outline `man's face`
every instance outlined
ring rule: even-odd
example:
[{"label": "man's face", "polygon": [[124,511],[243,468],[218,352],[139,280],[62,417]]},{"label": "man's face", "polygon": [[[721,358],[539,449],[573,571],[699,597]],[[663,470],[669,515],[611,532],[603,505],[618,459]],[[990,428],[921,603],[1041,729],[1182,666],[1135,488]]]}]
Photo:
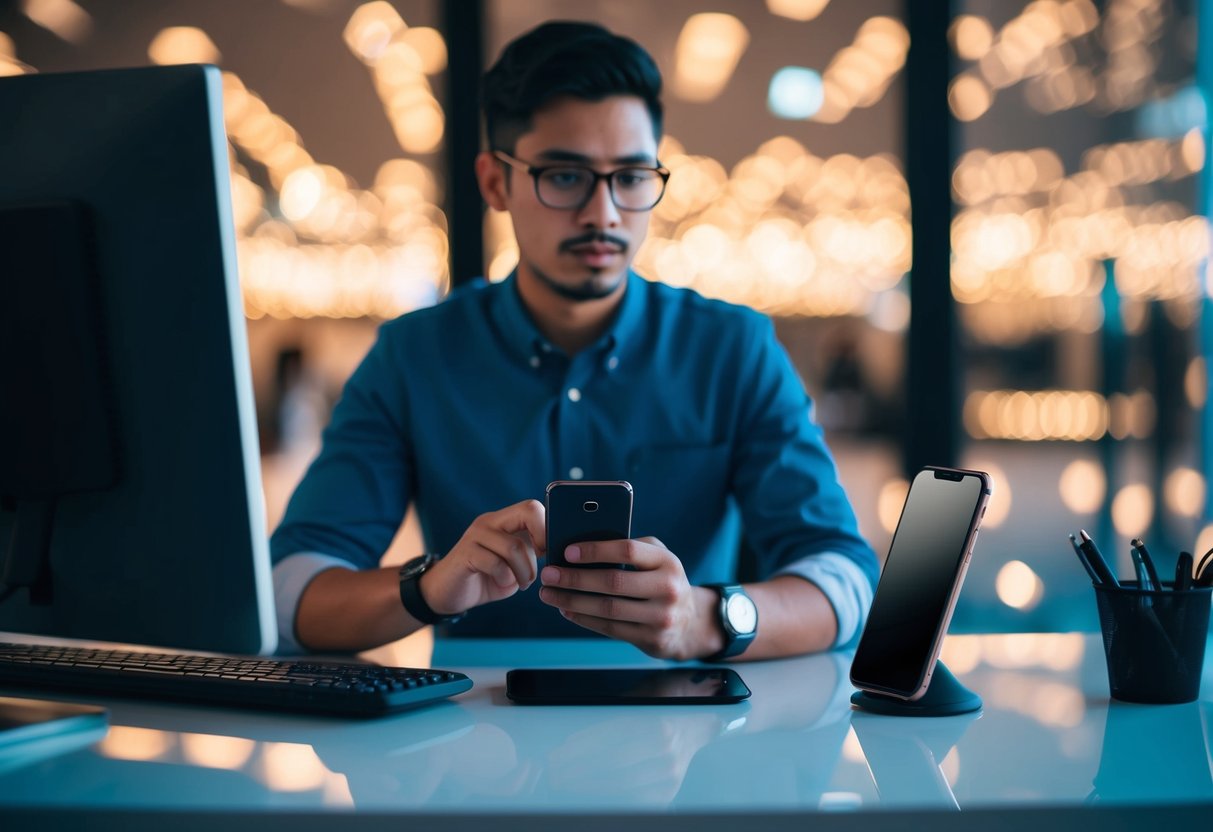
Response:
[{"label": "man's face", "polygon": [[[510,212],[520,252],[520,278],[537,281],[567,300],[588,300],[610,296],[620,285],[646,233],[651,211],[622,211],[613,203],[606,180],[596,182],[592,194],[580,208],[558,209],[545,206],[537,198],[533,179],[525,171],[509,168],[501,172],[509,179],[500,193],[506,209]],[[512,156],[532,166],[563,165],[583,166],[604,174],[626,166],[655,166],[657,150],[652,121],[642,99],[632,96],[614,96],[595,102],[560,97],[534,115],[531,130],[519,138]]]}]

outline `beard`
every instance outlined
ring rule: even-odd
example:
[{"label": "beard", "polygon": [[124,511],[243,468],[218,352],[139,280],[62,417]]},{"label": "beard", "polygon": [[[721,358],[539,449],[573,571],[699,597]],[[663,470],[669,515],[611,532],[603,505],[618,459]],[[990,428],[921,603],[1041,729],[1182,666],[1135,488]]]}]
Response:
[{"label": "beard", "polygon": [[[615,292],[621,280],[626,276],[627,268],[614,275],[606,269],[589,267],[590,275],[579,282],[571,285],[560,282],[531,263],[530,268],[540,282],[559,297],[574,302],[584,302],[603,299]],[[617,247],[622,255],[626,255],[628,246],[625,240],[599,230],[595,230],[561,242],[559,248],[560,252],[574,252],[580,246],[597,243],[607,244]]]},{"label": "beard", "polygon": [[576,284],[568,285],[558,282],[540,269],[531,264],[531,271],[542,284],[559,297],[574,302],[584,302],[603,299],[614,293],[618,287],[619,283],[626,274],[626,270],[619,275],[617,279],[610,279],[604,270],[600,270]]}]

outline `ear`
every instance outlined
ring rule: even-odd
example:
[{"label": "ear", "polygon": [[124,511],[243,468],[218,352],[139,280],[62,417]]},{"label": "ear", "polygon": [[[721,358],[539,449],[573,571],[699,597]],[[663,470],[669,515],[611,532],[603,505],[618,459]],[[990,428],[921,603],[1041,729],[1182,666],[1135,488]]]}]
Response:
[{"label": "ear", "polygon": [[475,171],[480,191],[486,203],[493,209],[497,211],[507,211],[505,172],[501,163],[490,153],[482,150],[475,159]]}]

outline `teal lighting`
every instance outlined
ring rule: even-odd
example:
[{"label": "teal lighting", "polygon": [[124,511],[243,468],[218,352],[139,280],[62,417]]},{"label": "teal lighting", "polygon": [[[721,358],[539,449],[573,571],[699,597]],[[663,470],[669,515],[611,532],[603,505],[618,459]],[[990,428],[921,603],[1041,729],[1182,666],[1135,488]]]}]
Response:
[{"label": "teal lighting", "polygon": [[821,76],[817,71],[808,68],[788,66],[780,69],[773,76],[769,87],[768,100],[768,107],[773,114],[781,118],[790,119],[808,119],[818,112],[823,104],[824,94]]}]

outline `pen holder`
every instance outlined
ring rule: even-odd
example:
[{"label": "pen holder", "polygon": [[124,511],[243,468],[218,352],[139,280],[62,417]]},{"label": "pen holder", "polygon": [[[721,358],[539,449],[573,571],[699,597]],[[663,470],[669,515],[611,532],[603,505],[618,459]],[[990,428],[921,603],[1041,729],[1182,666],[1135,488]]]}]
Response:
[{"label": "pen holder", "polygon": [[1209,625],[1212,588],[1193,589],[1178,591],[1171,589],[1143,591],[1133,582],[1123,582],[1120,587],[1094,586],[1098,608],[1112,698],[1125,702],[1167,704],[1191,702],[1198,697]]}]

